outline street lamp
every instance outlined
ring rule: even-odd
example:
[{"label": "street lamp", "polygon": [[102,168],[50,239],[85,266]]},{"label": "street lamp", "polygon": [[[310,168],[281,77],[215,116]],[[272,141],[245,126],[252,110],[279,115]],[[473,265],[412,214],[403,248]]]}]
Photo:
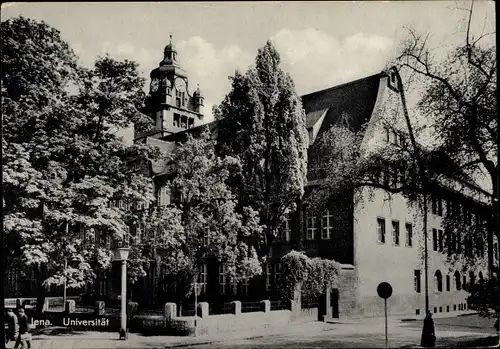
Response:
[{"label": "street lamp", "polygon": [[113,250],[113,260],[117,261],[121,261],[121,315],[120,340],[127,340],[127,329],[126,306],[126,299],[127,301],[126,293],[127,279],[126,264],[130,250],[132,250],[128,247],[121,247]]}]

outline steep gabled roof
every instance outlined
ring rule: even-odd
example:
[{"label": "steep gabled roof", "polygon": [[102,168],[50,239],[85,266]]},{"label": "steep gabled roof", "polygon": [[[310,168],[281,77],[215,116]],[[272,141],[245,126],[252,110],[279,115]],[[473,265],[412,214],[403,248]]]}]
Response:
[{"label": "steep gabled roof", "polygon": [[348,116],[349,121],[349,125],[353,131],[358,131],[371,117],[375,104],[377,98],[380,79],[383,73],[379,73],[371,76],[319,91],[302,96],[302,103],[307,116],[306,124],[309,125],[317,115],[323,110],[329,108],[319,132],[321,134],[337,123],[342,116]]},{"label": "steep gabled roof", "polygon": [[325,113],[328,111],[328,107],[324,109],[314,110],[306,114],[306,128],[308,129],[313,127],[323,115]]},{"label": "steep gabled roof", "polygon": [[207,126],[213,138],[217,129],[217,124],[216,120],[211,122],[207,123],[188,129],[172,134],[166,136],[162,138],[162,141],[173,142],[183,142],[187,141],[187,135],[189,134],[196,138],[200,136]]}]

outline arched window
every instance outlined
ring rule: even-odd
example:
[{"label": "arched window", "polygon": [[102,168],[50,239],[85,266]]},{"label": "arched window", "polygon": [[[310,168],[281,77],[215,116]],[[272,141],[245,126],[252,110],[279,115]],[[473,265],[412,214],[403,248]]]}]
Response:
[{"label": "arched window", "polygon": [[456,290],[461,290],[461,277],[459,272],[457,271],[454,273],[455,285]]},{"label": "arched window", "polygon": [[479,274],[479,283],[482,285],[484,283],[484,279],[482,271],[480,271]]},{"label": "arched window", "polygon": [[469,281],[470,279],[469,284],[471,286],[473,286],[475,282],[475,276],[473,271],[470,271],[469,274]]},{"label": "arched window", "polygon": [[442,275],[440,271],[438,269],[435,273],[434,279],[435,283],[435,290],[439,292],[442,292]]}]

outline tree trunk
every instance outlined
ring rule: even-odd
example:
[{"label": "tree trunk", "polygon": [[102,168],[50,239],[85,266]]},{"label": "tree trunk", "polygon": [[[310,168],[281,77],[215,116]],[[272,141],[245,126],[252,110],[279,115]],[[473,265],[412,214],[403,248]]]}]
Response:
[{"label": "tree trunk", "polygon": [[41,316],[44,310],[44,306],[46,295],[46,287],[42,284],[45,280],[43,269],[42,267],[38,267],[36,271],[36,286],[37,292],[36,313],[40,316]]}]

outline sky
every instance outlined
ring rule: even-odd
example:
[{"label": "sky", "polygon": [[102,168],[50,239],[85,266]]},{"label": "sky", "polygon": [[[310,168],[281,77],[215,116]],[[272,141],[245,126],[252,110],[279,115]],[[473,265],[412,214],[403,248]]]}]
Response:
[{"label": "sky", "polygon": [[[244,72],[253,62],[258,49],[271,39],[281,55],[283,69],[291,74],[299,94],[312,92],[380,72],[394,55],[405,32],[403,28],[409,26],[432,34],[431,39],[438,43],[452,43],[457,37],[457,25],[465,14],[455,7],[468,7],[468,1],[442,1],[374,2],[273,2],[133,3],[8,3],[2,5],[1,21],[20,15],[45,22],[59,30],[63,39],[70,43],[83,65],[91,67],[96,56],[106,54],[119,59],[130,59],[138,62],[144,77],[149,78],[149,74],[161,61],[164,46],[168,44],[170,33],[178,50],[178,57],[182,66],[188,73],[191,94],[198,84],[205,97],[207,122],[211,120],[211,106],[222,101],[230,86],[229,78],[237,68]],[[480,1],[475,4],[476,22],[482,25],[485,15],[489,24],[494,22],[494,2]]]},{"label": "sky", "polygon": [[[282,58],[282,68],[292,76],[298,93],[302,95],[381,72],[395,55],[406,32],[404,27],[410,27],[421,33],[430,33],[430,46],[439,47],[437,54],[444,54],[447,49],[464,38],[464,11],[457,8],[469,7],[469,1],[399,1],[307,2],[229,2],[117,3],[2,3],[1,21],[20,15],[45,22],[59,30],[63,39],[71,45],[84,66],[91,67],[97,56],[107,54],[118,59],[129,59],[138,62],[140,70],[147,81],[145,87],[146,93],[149,85],[149,74],[163,58],[163,50],[172,34],[181,66],[187,70],[191,94],[199,86],[205,98],[205,121],[212,121],[211,105],[220,103],[230,88],[229,76],[233,76],[235,70],[245,71],[254,61],[258,48],[264,46],[267,40],[271,39]],[[487,32],[495,29],[494,1],[476,1],[474,7],[473,30],[478,34],[484,27]],[[409,108],[415,101],[417,96],[409,95],[408,100]]]}]

